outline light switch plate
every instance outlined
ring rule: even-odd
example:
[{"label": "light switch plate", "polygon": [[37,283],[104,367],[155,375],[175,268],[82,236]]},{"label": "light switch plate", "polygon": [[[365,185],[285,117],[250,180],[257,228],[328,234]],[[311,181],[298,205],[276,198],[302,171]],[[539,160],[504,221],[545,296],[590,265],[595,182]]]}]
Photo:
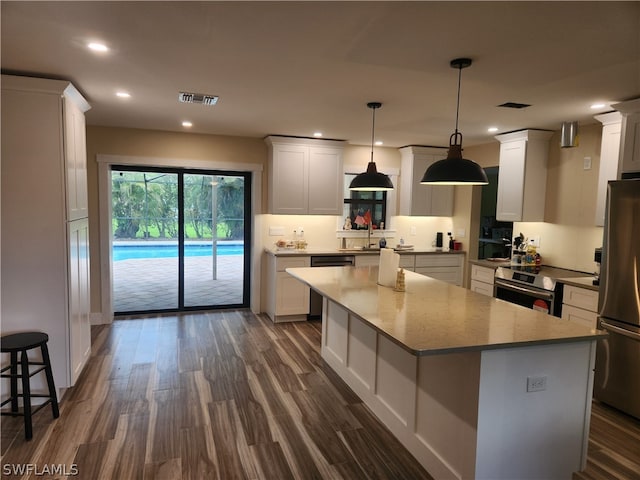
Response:
[{"label": "light switch plate", "polygon": [[284,227],[280,226],[270,226],[269,229],[269,235],[272,236],[283,236],[285,233]]},{"label": "light switch plate", "polygon": [[546,390],[547,386],[547,376],[542,375],[540,376],[531,376],[527,377],[527,392],[533,392],[542,391]]}]

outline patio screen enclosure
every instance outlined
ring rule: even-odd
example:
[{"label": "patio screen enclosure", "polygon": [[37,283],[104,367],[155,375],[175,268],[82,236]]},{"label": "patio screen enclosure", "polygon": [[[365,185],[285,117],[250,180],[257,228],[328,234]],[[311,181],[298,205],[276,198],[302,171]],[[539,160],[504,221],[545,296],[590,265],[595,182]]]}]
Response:
[{"label": "patio screen enclosure", "polygon": [[113,166],[111,170],[112,225],[111,246],[114,313],[121,314],[247,307],[249,302],[250,216],[250,172],[213,171],[121,166]]}]

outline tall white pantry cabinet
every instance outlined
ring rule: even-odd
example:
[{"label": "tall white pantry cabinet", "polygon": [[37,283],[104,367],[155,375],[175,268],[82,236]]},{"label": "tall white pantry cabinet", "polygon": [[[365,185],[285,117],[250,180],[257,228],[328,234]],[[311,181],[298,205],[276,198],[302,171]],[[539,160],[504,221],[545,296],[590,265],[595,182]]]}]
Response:
[{"label": "tall white pantry cabinet", "polygon": [[31,330],[43,331],[49,335],[48,343],[55,383],[59,392],[75,383],[91,353],[90,317],[89,260],[85,112],[91,107],[69,81],[2,75],[1,142],[1,308],[2,334]]}]

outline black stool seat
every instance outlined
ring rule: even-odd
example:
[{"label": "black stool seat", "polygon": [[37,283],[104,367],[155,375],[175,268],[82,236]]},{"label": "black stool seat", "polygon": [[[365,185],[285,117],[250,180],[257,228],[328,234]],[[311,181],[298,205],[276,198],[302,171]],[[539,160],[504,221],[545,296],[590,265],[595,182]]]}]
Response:
[{"label": "black stool seat", "polygon": [[[24,416],[25,428],[25,436],[28,441],[32,438],[32,415],[48,404],[51,405],[53,417],[59,418],[59,410],[48,350],[47,343],[49,338],[47,334],[42,332],[21,332],[0,337],[0,352],[10,354],[10,364],[0,370],[0,378],[10,378],[11,388],[11,396],[0,404],[0,408],[6,404],[11,403],[11,411],[0,411],[0,415]],[[43,370],[45,374],[49,392],[48,394],[31,394],[30,378]],[[30,361],[27,352],[39,347],[41,351],[42,362]],[[45,402],[33,408],[31,404],[31,397],[47,398]],[[23,408],[21,413],[18,409],[18,398],[22,398]],[[18,381],[20,377],[22,385],[22,393],[18,393]],[[30,366],[39,366],[35,369],[30,369]],[[20,353],[20,361],[18,361],[18,353]],[[11,373],[5,373],[8,369]]]},{"label": "black stool seat", "polygon": [[7,335],[0,338],[1,350],[2,353],[18,352],[19,351],[32,349],[38,347],[42,344],[48,342],[48,334],[41,332],[26,332],[22,333],[19,333]]}]

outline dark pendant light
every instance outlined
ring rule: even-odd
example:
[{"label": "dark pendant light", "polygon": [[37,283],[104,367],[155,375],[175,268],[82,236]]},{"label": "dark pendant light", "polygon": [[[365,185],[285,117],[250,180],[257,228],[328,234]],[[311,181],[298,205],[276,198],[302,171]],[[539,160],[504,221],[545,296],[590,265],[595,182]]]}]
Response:
[{"label": "dark pendant light", "polygon": [[375,110],[383,105],[378,102],[370,102],[366,105],[373,110],[372,136],[371,143],[371,159],[368,164],[366,172],[358,174],[351,182],[349,188],[350,190],[363,191],[381,191],[392,190],[394,187],[390,178],[386,175],[377,171],[376,165],[373,160],[374,150],[375,114]]},{"label": "dark pendant light", "polygon": [[488,179],[483,169],[476,163],[471,160],[462,158],[462,135],[458,130],[458,122],[460,98],[460,92],[461,70],[472,65],[472,60],[467,58],[458,58],[450,62],[451,67],[459,69],[458,90],[456,116],[455,132],[451,135],[449,148],[447,158],[436,162],[427,169],[420,183],[425,184],[454,185],[484,185],[488,184]]}]

